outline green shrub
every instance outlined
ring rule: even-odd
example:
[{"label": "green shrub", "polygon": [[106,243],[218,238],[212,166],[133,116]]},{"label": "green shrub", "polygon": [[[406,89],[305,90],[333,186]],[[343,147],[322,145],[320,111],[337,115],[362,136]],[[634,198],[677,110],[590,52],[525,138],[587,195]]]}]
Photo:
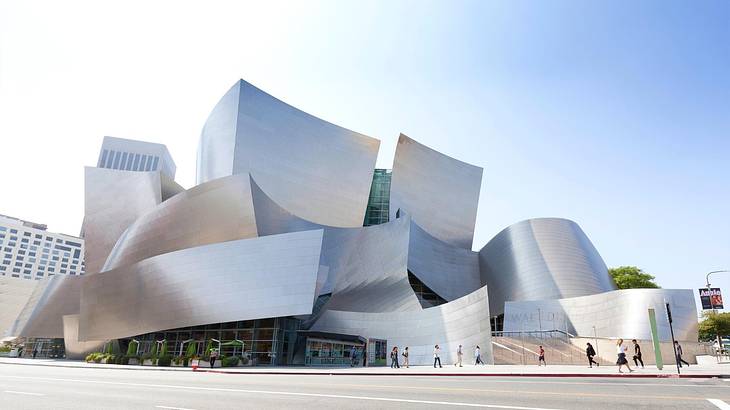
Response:
[{"label": "green shrub", "polygon": [[191,357],[195,355],[197,351],[197,342],[193,341],[194,342],[189,342],[186,352],[186,356]]},{"label": "green shrub", "polygon": [[170,366],[172,360],[172,356],[170,355],[162,355],[164,356],[160,356],[157,360],[157,366],[161,366],[168,367]]},{"label": "green shrub", "polygon": [[117,359],[117,364],[124,365],[128,365],[130,357],[125,355],[119,355]]},{"label": "green shrub", "polygon": [[101,354],[98,354],[93,357],[94,364],[95,363],[100,363],[103,357]]},{"label": "green shrub", "polygon": [[10,352],[12,350],[11,346],[7,345],[2,345],[4,346],[0,346],[0,352]]},{"label": "green shrub", "polygon": [[246,356],[241,356],[241,364],[246,365],[249,363],[249,358]]},{"label": "green shrub", "polygon": [[88,363],[93,362],[98,354],[99,353],[91,353],[86,356],[85,361]]},{"label": "green shrub", "polygon": [[240,360],[238,356],[230,356],[226,357],[221,358],[221,366],[224,367],[234,367],[238,365],[239,361]]},{"label": "green shrub", "polygon": [[126,355],[129,357],[134,356],[136,353],[137,348],[138,344],[131,341],[129,343]]}]

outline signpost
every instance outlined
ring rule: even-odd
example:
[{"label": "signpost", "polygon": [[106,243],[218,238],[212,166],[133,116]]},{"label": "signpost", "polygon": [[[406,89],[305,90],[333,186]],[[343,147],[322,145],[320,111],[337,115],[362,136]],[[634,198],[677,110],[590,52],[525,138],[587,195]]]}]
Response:
[{"label": "signpost", "polygon": [[677,373],[680,374],[680,367],[678,358],[673,330],[671,309],[670,308],[670,303],[665,303],[667,315],[671,335],[673,351],[674,351],[675,360],[677,368]]}]

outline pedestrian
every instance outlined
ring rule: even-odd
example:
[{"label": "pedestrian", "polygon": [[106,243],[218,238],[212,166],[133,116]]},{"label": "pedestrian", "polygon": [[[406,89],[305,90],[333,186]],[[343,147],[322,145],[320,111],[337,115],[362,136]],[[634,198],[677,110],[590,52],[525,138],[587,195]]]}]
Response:
[{"label": "pedestrian", "polygon": [[455,362],[455,366],[462,367],[462,358],[463,354],[462,347],[461,343],[458,347],[457,352],[457,361]]},{"label": "pedestrian", "polygon": [[628,360],[626,358],[626,348],[623,344],[623,339],[619,339],[617,342],[617,350],[616,348],[618,358],[616,363],[619,367],[619,373],[623,373],[621,369],[625,364],[630,373],[634,371],[630,368]]},{"label": "pedestrian", "polygon": [[33,352],[32,353],[32,358],[35,359],[37,355],[38,351],[37,348],[34,348]]},{"label": "pedestrian", "polygon": [[434,359],[434,368],[436,368],[436,364],[438,361],[439,368],[442,368],[440,357],[439,358],[440,349],[438,345],[439,344],[436,344],[433,351]]},{"label": "pedestrian", "polygon": [[540,345],[539,348],[538,352],[539,356],[538,361],[538,366],[545,365],[546,367],[545,355],[545,351],[542,345]]},{"label": "pedestrian", "polygon": [[641,348],[638,343],[636,339],[632,339],[632,341],[634,346],[634,350],[633,361],[635,362],[635,366],[638,368],[640,362],[642,370],[644,368],[644,364],[642,359],[642,355]]},{"label": "pedestrian", "polygon": [[593,364],[594,364],[599,367],[599,363],[594,360],[593,357],[597,355],[596,354],[594,347],[590,344],[592,343],[587,343],[586,352],[589,362],[589,366],[591,369]]},{"label": "pedestrian", "polygon": [[474,354],[476,360],[475,362],[475,366],[479,364],[485,365],[481,359],[480,348],[478,344],[475,349]]},{"label": "pedestrian", "polygon": [[392,350],[390,355],[391,359],[391,368],[400,368],[398,361],[398,350],[397,346],[394,346]]},{"label": "pedestrian", "polygon": [[689,368],[690,364],[682,359],[682,357],[683,353],[682,348],[678,341],[675,341],[674,344],[675,344],[676,354],[676,363],[680,366],[678,367],[682,367],[682,364],[685,364]]},{"label": "pedestrian", "polygon": [[216,349],[212,349],[210,353],[210,368],[213,368],[215,364],[216,360],[218,356],[218,350]]},{"label": "pedestrian", "polygon": [[403,354],[402,352],[404,366],[407,368],[409,367],[409,361],[408,357],[409,357],[408,347],[407,345],[404,349]]}]

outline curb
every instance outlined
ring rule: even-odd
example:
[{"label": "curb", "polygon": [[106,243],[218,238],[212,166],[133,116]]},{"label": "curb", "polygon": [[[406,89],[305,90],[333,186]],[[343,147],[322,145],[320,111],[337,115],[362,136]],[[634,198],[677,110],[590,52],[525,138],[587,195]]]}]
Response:
[{"label": "curb", "polygon": [[434,377],[438,376],[455,377],[470,377],[541,378],[545,377],[556,378],[615,378],[624,379],[628,378],[641,379],[708,379],[713,378],[730,379],[730,374],[614,374],[576,373],[436,373],[432,372],[414,373],[396,373],[374,372],[365,373],[355,372],[329,372],[325,371],[313,372],[291,371],[226,371],[196,368],[178,368],[147,366],[125,367],[103,366],[69,366],[56,364],[8,363],[0,362],[0,365],[12,365],[66,368],[75,369],[93,369],[147,371],[169,371],[220,374],[243,375],[274,375],[313,376],[379,376],[406,377],[410,376],[421,377]]}]

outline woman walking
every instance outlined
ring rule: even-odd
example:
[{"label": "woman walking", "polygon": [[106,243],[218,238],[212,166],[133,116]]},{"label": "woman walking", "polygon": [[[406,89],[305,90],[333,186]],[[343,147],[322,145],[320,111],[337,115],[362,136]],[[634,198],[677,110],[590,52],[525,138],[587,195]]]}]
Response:
[{"label": "woman walking", "polygon": [[593,357],[595,357],[596,353],[594,347],[590,344],[592,343],[587,343],[586,352],[587,357],[589,361],[589,367],[592,368],[593,363],[597,366],[599,366],[598,362],[594,361]]},{"label": "woman walking", "polygon": [[406,346],[402,354],[404,362],[404,365],[407,369],[409,366],[409,360],[408,358],[409,354],[408,350],[408,346]]},{"label": "woman walking", "polygon": [[474,355],[476,360],[475,365],[481,364],[484,365],[483,361],[481,360],[480,347],[477,345],[475,349]]},{"label": "woman walking", "polygon": [[621,369],[624,364],[630,372],[633,372],[629,365],[628,361],[626,358],[626,348],[623,344],[623,339],[619,339],[617,342],[617,354],[618,358],[616,363],[619,367],[619,373],[623,373]]},{"label": "woman walking", "polygon": [[400,368],[398,361],[398,350],[397,346],[394,346],[392,350],[390,355],[391,359],[391,368]]}]

